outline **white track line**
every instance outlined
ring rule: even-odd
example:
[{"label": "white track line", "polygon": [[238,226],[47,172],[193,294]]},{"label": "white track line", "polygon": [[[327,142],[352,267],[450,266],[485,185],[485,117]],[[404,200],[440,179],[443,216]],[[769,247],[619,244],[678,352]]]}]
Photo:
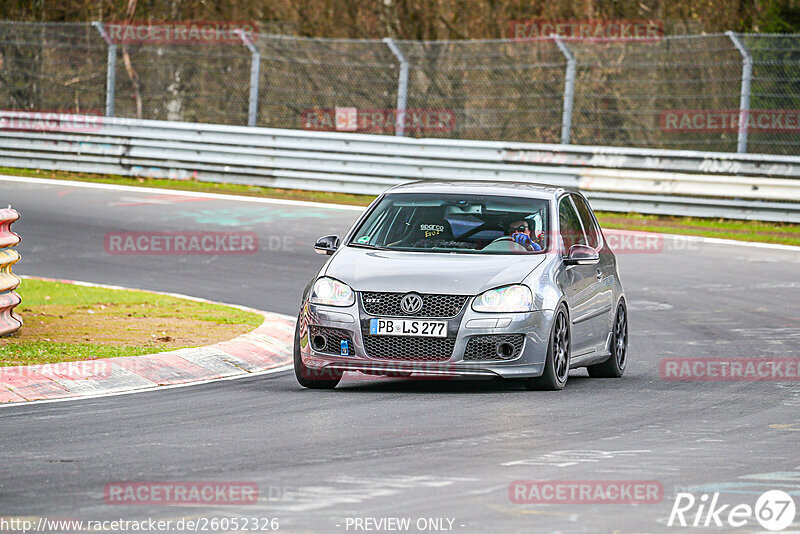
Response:
[{"label": "white track line", "polygon": [[697,242],[701,242],[707,244],[714,244],[738,246],[745,246],[755,248],[759,248],[779,250],[795,252],[800,252],[800,246],[784,245],[780,244],[757,242],[740,241],[736,240],[678,234],[656,234],[665,237],[675,237],[686,238],[690,241]]},{"label": "white track line", "polygon": [[366,207],[323,203],[318,202],[268,198],[218,193],[197,192],[159,188],[133,186],[52,179],[0,175],[0,180],[13,182],[32,183],[65,187],[80,187],[90,189],[110,190],[180,196],[256,203],[286,205],[353,211],[363,211]]}]

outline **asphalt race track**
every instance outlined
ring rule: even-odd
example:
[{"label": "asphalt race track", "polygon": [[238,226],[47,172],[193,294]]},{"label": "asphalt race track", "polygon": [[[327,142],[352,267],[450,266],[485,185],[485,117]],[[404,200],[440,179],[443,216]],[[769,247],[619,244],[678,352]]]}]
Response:
[{"label": "asphalt race track", "polygon": [[[574,371],[564,392],[530,392],[512,383],[352,378],[331,392],[300,389],[291,373],[87,400],[0,407],[0,516],[77,518],[85,520],[247,516],[279,519],[281,532],[354,532],[352,518],[450,518],[453,532],[691,532],[725,530],[670,527],[665,525],[678,491],[725,492],[727,499],[752,504],[763,491],[777,488],[800,496],[800,382],[676,382],[661,379],[659,360],[670,357],[800,357],[800,252],[688,241],[657,252],[618,255],[630,310],[630,363],[624,379],[589,379],[584,370]],[[312,251],[317,236],[345,232],[359,211],[297,205],[187,197],[173,194],[6,181],[0,180],[0,200],[23,214],[14,228],[22,237],[17,273],[183,293],[288,314],[296,313],[303,288],[325,260]],[[112,481],[248,481],[258,483],[261,498],[254,505],[199,507],[109,505],[104,502],[103,487]],[[516,480],[658,480],[665,490],[661,504],[518,505],[509,499],[509,485]],[[106,232],[177,231],[255,231],[261,247],[255,255],[116,255],[103,250]],[[736,532],[762,532],[753,520]]]}]

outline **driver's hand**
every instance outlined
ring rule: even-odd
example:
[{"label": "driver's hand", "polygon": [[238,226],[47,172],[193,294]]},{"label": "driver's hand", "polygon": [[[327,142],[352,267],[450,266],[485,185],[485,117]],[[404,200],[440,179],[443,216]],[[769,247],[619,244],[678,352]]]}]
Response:
[{"label": "driver's hand", "polygon": [[536,251],[540,251],[543,249],[538,244],[531,240],[529,236],[525,234],[520,232],[516,232],[511,236],[514,241],[519,244],[526,247],[527,249]]}]

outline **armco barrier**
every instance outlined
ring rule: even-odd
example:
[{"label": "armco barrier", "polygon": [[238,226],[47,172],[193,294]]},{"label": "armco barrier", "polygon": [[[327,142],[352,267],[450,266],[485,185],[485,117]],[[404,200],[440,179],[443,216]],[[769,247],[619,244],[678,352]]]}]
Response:
[{"label": "armco barrier", "polygon": [[0,166],[233,183],[274,187],[368,194],[377,194],[389,187],[407,181],[432,179],[525,181],[576,187],[584,191],[597,209],[662,214],[800,222],[800,157],[723,153],[433,139],[415,139],[377,135],[273,129],[99,117],[81,119],[68,115],[34,115],[21,119],[20,112],[0,111],[0,124],[14,124],[14,129],[0,129]]},{"label": "armco barrier", "polygon": [[20,302],[20,296],[13,291],[18,287],[20,280],[11,270],[12,266],[21,259],[19,253],[11,247],[20,242],[20,237],[10,229],[11,224],[20,218],[19,213],[10,208],[0,210],[0,335],[6,335],[19,329],[23,323],[22,319],[15,313],[14,309]]}]

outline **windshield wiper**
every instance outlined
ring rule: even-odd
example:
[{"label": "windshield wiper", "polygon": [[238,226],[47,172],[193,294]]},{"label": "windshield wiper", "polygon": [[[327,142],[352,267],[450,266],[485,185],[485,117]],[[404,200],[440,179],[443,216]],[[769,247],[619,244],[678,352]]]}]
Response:
[{"label": "windshield wiper", "polygon": [[388,248],[386,247],[385,247],[374,245],[358,243],[349,243],[348,246],[350,246],[358,248],[363,248],[377,250],[384,250]]}]

